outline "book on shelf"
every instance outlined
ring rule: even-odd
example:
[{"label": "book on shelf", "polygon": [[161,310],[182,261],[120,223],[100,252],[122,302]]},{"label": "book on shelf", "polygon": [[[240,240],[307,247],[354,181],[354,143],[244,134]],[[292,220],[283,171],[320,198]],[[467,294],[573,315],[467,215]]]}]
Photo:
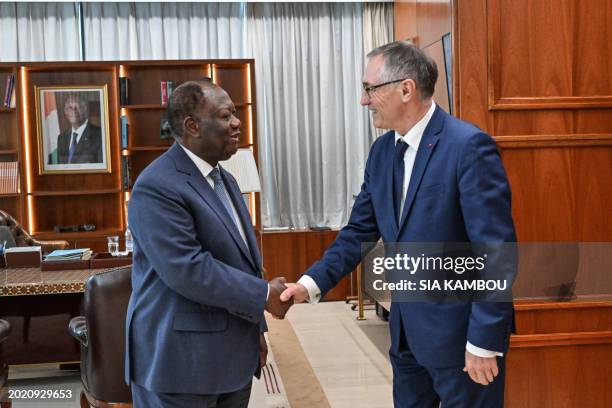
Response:
[{"label": "book on shelf", "polygon": [[14,84],[12,89],[11,96],[9,104],[9,108],[16,108],[16,93],[14,89]]},{"label": "book on shelf", "polygon": [[161,119],[160,124],[160,139],[164,140],[167,139],[171,139],[173,138],[171,128],[168,120],[166,115],[164,114]]},{"label": "book on shelf", "polygon": [[18,162],[0,162],[0,194],[15,194],[19,193],[19,179]]},{"label": "book on shelf", "polygon": [[15,79],[15,74],[11,74],[7,76],[5,87],[5,92],[3,100],[3,107],[14,107],[15,101],[14,95]]},{"label": "book on shelf", "polygon": [[127,116],[122,115],[120,118],[121,128],[121,148],[126,150],[129,146],[129,136],[128,131],[129,125]]},{"label": "book on shelf", "polygon": [[161,104],[163,105],[167,105],[173,90],[173,81],[169,80],[165,80],[160,82],[161,98]]},{"label": "book on shelf", "polygon": [[50,262],[57,262],[73,260],[89,260],[92,255],[92,251],[88,248],[78,248],[80,249],[55,250],[49,254],[45,257],[45,261]]},{"label": "book on shelf", "polygon": [[123,191],[127,191],[130,190],[131,186],[131,165],[129,156],[121,156],[122,187]]},{"label": "book on shelf", "polygon": [[120,105],[123,106],[129,105],[129,78],[127,77],[120,77],[119,79],[120,95]]},{"label": "book on shelf", "polygon": [[173,81],[172,80],[168,80],[166,81],[167,85],[167,93],[168,99],[171,97],[174,87]]},{"label": "book on shelf", "polygon": [[161,104],[163,105],[167,105],[168,101],[168,96],[167,81],[161,81],[160,85],[161,91]]}]

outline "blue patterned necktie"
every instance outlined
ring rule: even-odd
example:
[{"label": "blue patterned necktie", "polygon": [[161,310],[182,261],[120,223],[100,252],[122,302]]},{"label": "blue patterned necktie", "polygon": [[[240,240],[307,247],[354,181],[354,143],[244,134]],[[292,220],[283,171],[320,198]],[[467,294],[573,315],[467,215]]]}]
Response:
[{"label": "blue patterned necktie", "polygon": [[396,144],[395,149],[393,173],[393,186],[394,204],[396,219],[399,226],[401,218],[401,203],[403,191],[404,173],[405,169],[404,162],[404,156],[409,145],[401,139],[399,139]]},{"label": "blue patterned necktie", "polygon": [[226,210],[227,214],[234,223],[236,223],[231,203],[230,198],[223,182],[220,172],[218,168],[213,168],[213,170],[209,173],[212,178],[214,182],[214,191],[222,203]]},{"label": "blue patterned necktie", "polygon": [[71,163],[73,156],[76,150],[77,144],[77,140],[78,134],[75,132],[72,133],[71,143],[69,148],[68,163]]}]

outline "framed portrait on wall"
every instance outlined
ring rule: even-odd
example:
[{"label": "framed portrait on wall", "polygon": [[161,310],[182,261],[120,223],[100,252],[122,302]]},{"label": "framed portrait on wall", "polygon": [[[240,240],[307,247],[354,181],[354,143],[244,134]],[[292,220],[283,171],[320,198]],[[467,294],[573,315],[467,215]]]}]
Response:
[{"label": "framed portrait on wall", "polygon": [[107,85],[101,86],[53,86],[35,87],[36,105],[36,116],[39,157],[39,174],[68,173],[107,173],[111,172],[110,163],[110,139]]}]

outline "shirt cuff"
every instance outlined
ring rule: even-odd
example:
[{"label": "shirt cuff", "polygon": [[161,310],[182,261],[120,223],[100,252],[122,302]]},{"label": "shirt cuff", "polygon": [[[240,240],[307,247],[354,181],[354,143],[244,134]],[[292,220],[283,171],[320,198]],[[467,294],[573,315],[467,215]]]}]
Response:
[{"label": "shirt cuff", "polygon": [[266,302],[268,301],[270,292],[270,286],[268,283],[267,290]]},{"label": "shirt cuff", "polygon": [[303,275],[298,281],[297,283],[303,285],[307,289],[309,296],[308,302],[312,304],[315,304],[319,302],[321,298],[321,293],[320,289],[316,283],[311,277],[307,275]]},{"label": "shirt cuff", "polygon": [[479,347],[475,346],[468,341],[466,345],[466,350],[472,354],[479,357],[488,358],[494,357],[498,356],[503,357],[503,353],[494,351],[487,350]]}]

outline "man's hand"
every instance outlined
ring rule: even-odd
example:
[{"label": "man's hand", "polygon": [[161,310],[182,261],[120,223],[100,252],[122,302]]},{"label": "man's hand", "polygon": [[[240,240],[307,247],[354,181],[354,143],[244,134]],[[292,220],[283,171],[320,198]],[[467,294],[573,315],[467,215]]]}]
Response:
[{"label": "man's hand", "polygon": [[479,357],[466,350],[465,357],[465,366],[463,371],[468,373],[471,379],[475,382],[485,386],[492,382],[499,373],[496,357],[484,358],[486,357]]},{"label": "man's hand", "polygon": [[289,299],[289,301],[281,301],[280,296],[287,288],[285,285],[286,280],[284,277],[275,278],[269,281],[269,286],[270,290],[267,302],[264,308],[275,317],[279,319],[283,319],[288,310],[293,303],[293,299]]},{"label": "man's hand", "polygon": [[263,333],[260,334],[259,354],[260,364],[260,368],[262,368],[266,365],[268,352],[268,349],[265,337]]},{"label": "man's hand", "polygon": [[298,283],[287,283],[286,285],[287,289],[282,293],[281,298],[280,296],[281,301],[287,301],[292,299],[294,303],[301,303],[307,301],[309,298],[309,294],[306,288],[302,284]]}]

